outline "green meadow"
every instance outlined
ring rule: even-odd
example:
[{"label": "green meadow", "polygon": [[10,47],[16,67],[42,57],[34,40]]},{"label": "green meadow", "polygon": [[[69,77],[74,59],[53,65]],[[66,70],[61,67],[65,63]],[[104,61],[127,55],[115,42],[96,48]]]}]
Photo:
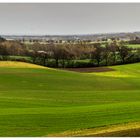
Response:
[{"label": "green meadow", "polygon": [[128,44],[127,46],[130,48],[140,48],[140,44]]},{"label": "green meadow", "polygon": [[[10,62],[0,62],[0,136],[47,136],[60,136],[58,135],[64,132],[76,132],[88,129],[100,128],[108,126],[125,124],[130,123],[140,122],[140,63],[116,66],[112,66],[113,71],[92,73],[83,73],[73,72],[55,69],[47,68],[40,66],[19,62]],[[71,136],[71,133],[69,134],[65,136]],[[136,125],[140,128],[140,124]]]}]

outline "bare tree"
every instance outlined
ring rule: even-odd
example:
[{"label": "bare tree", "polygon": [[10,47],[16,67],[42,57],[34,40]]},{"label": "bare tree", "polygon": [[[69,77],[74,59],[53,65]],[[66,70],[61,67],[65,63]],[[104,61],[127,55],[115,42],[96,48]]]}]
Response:
[{"label": "bare tree", "polygon": [[114,40],[109,46],[109,48],[113,58],[113,64],[117,63],[116,62],[116,60],[117,48],[118,46],[116,40]]},{"label": "bare tree", "polygon": [[117,48],[118,51],[121,59],[122,63],[125,63],[126,58],[130,55],[131,49],[126,46],[125,46],[124,42],[120,42],[119,46]]},{"label": "bare tree", "polygon": [[106,43],[105,46],[105,48],[103,48],[103,57],[105,60],[105,64],[107,67],[108,63],[108,62],[110,54],[110,49],[108,43]]},{"label": "bare tree", "polygon": [[102,48],[100,43],[95,43],[94,46],[95,50],[92,52],[92,56],[91,56],[93,60],[94,58],[97,62],[97,66],[99,66],[102,59],[103,48]]}]

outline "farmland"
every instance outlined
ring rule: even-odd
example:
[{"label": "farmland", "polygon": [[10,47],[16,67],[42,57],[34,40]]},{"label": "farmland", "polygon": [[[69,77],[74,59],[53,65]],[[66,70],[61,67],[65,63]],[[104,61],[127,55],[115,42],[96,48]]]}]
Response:
[{"label": "farmland", "polygon": [[[117,130],[126,130],[128,125],[130,130],[133,123],[138,127],[133,128],[133,131],[140,128],[140,63],[108,67],[113,71],[82,73],[76,72],[56,69],[20,62],[1,61],[0,64],[0,136],[60,136],[63,132],[67,134],[62,136],[73,136],[72,133],[81,131],[90,132],[89,136],[94,136],[91,131],[95,129],[102,129],[108,127],[113,127],[117,124],[117,128],[126,128]],[[127,132],[127,136],[131,136],[131,132]],[[138,137],[138,132],[134,134]],[[121,134],[116,133],[116,136]],[[85,134],[83,135],[87,136],[89,135]],[[82,136],[78,134],[77,136]]]}]

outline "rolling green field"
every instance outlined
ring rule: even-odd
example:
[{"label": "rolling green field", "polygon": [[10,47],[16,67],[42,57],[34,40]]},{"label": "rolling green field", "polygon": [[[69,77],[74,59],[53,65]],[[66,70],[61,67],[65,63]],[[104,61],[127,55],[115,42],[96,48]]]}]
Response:
[{"label": "rolling green field", "polygon": [[140,44],[128,44],[128,47],[131,48],[140,48]]},{"label": "rolling green field", "polygon": [[[0,62],[0,136],[59,136],[60,133],[67,132],[80,131],[95,128],[99,128],[101,127],[127,123],[140,122],[140,63],[126,65],[116,66],[110,67],[115,70],[109,72],[91,73],[82,73],[59,70],[47,68],[40,66],[19,62],[10,62]],[[140,123],[138,123],[136,128],[140,127]],[[69,134],[65,136],[72,136]]]}]

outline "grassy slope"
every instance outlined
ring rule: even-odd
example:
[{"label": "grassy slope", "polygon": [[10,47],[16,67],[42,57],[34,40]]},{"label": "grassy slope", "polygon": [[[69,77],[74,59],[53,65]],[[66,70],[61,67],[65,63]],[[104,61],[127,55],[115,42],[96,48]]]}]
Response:
[{"label": "grassy slope", "polygon": [[68,72],[60,70],[49,69],[38,66],[28,64],[19,62],[17,63],[10,62],[6,63],[4,62],[0,62],[0,136],[45,136],[69,130],[70,131],[97,127],[128,122],[140,121],[140,88],[139,84],[140,80],[140,64],[133,64],[121,66],[116,66],[112,67],[117,70],[116,71],[104,73],[99,73],[85,74],[73,72]]}]

